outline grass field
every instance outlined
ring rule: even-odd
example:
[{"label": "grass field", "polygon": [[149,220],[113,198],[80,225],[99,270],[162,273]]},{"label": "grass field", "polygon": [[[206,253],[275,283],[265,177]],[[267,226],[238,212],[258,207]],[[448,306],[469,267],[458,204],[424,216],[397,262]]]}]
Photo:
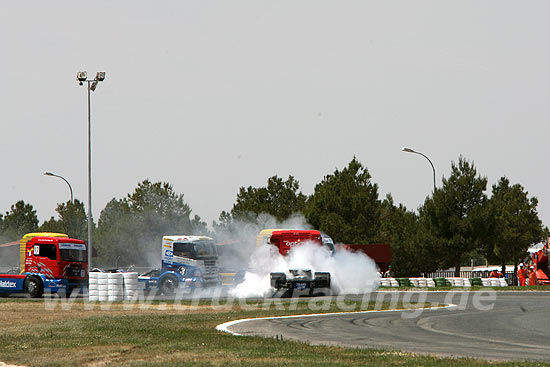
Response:
[{"label": "grass field", "polygon": [[[180,302],[176,304],[154,302],[145,309],[136,304],[131,310],[126,304],[114,304],[107,310],[79,300],[63,311],[60,305],[45,307],[45,301],[17,300],[0,300],[0,361],[27,366],[222,366],[364,366],[514,366],[518,363],[500,363],[469,359],[451,359],[417,355],[401,352],[321,346],[315,346],[287,340],[234,336],[216,331],[214,326],[227,321],[244,318],[309,313],[313,313],[305,301],[286,301],[282,303],[284,310],[252,302],[245,309],[232,305],[228,307],[213,307],[205,303],[194,306]],[[376,306],[373,301],[367,305],[363,304],[363,309],[371,309]],[[338,311],[336,304],[330,303],[328,311]],[[430,305],[408,303],[408,307],[424,307]],[[382,304],[381,308],[388,308],[390,304]]]}]

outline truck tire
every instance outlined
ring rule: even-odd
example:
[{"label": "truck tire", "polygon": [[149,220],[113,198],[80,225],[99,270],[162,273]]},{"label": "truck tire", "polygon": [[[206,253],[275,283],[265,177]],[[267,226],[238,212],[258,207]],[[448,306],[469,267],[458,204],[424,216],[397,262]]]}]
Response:
[{"label": "truck tire", "polygon": [[178,287],[178,283],[179,283],[178,279],[173,275],[169,274],[167,275],[161,279],[159,287],[162,294],[167,295],[165,296],[170,296],[174,295]]},{"label": "truck tire", "polygon": [[320,295],[331,296],[331,278],[329,272],[314,272],[314,279],[315,287],[312,291],[312,295]]},{"label": "truck tire", "polygon": [[271,287],[277,289],[277,290],[281,288],[281,284],[282,286],[286,281],[286,275],[287,274],[283,273],[273,272],[275,273],[270,273]]},{"label": "truck tire", "polygon": [[27,294],[32,298],[38,298],[42,296],[44,291],[44,287],[42,282],[41,280],[37,278],[32,276],[25,279],[24,284],[24,289]]}]

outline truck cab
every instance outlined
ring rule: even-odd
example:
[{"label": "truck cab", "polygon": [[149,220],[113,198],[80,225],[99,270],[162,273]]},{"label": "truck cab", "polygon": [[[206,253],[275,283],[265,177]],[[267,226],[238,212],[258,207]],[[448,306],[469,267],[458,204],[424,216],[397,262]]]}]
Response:
[{"label": "truck cab", "polygon": [[196,288],[203,288],[215,286],[221,286],[221,281],[219,270],[217,249],[212,238],[204,236],[182,235],[172,235],[162,237],[161,260],[161,269],[144,274],[138,278],[143,283],[146,290],[156,285],[164,295],[171,295],[175,293],[177,289],[184,289],[189,291]]},{"label": "truck cab", "polygon": [[75,288],[79,288],[86,284],[88,270],[87,261],[87,249],[84,241],[61,236],[56,237],[42,236],[28,237],[21,244],[24,249],[24,260],[21,274],[0,274],[0,293],[4,294],[17,293],[27,293],[32,297],[41,297],[44,291],[55,293],[62,291],[69,293]]}]

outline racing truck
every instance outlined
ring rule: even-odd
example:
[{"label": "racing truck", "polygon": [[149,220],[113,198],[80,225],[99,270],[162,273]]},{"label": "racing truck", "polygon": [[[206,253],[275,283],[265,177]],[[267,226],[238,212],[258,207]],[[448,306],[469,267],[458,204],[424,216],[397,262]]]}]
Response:
[{"label": "racing truck", "polygon": [[[290,292],[294,295],[330,295],[331,283],[331,276],[329,272],[312,271],[311,269],[289,269],[287,273],[279,272],[274,272],[270,273],[270,277],[271,287],[275,289],[277,294],[278,291]],[[268,245],[276,246],[280,254],[285,256],[295,247],[302,245],[307,242],[316,244],[321,247],[325,247],[333,254],[335,250],[333,239],[317,230],[295,230],[267,229],[261,231],[257,238],[257,246]]]},{"label": "racing truck", "polygon": [[28,233],[20,240],[21,273],[17,274],[0,274],[0,295],[18,294],[26,294],[33,298],[41,297],[44,292],[51,293],[59,293],[64,292],[67,296],[75,289],[84,287],[87,283],[88,268],[87,257],[87,248],[85,242],[81,240],[70,238],[65,234],[55,233]]},{"label": "racing truck", "polygon": [[144,290],[151,290],[158,288],[163,295],[173,295],[179,290],[186,292],[190,292],[195,289],[221,286],[221,280],[219,272],[217,250],[212,238],[204,236],[184,235],[172,235],[170,236],[163,236],[162,240],[161,257],[161,268],[152,270],[139,276],[138,279]]}]

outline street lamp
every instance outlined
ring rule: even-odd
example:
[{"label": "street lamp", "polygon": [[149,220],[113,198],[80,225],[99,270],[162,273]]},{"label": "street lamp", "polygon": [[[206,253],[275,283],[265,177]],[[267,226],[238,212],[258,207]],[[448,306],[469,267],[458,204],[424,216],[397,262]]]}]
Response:
[{"label": "street lamp", "polygon": [[433,179],[434,191],[435,193],[436,187],[436,177],[435,168],[431,160],[424,154],[407,147],[403,147],[401,151],[406,152],[418,154],[422,156],[427,159],[431,166],[433,171]]},{"label": "street lamp", "polygon": [[63,177],[59,175],[55,174],[51,172],[45,171],[43,174],[46,176],[50,176],[59,178],[65,181],[69,187],[70,191],[71,201],[72,204],[73,202],[73,191],[71,186],[69,182]]},{"label": "street lamp", "polygon": [[99,82],[105,81],[105,72],[97,72],[94,79],[87,79],[87,71],[81,71],[77,73],[77,79],[81,87],[85,81],[87,83],[88,111],[88,216],[87,220],[88,234],[88,269],[92,270],[92,214],[91,183],[91,104],[90,99],[91,91],[95,91]]}]

